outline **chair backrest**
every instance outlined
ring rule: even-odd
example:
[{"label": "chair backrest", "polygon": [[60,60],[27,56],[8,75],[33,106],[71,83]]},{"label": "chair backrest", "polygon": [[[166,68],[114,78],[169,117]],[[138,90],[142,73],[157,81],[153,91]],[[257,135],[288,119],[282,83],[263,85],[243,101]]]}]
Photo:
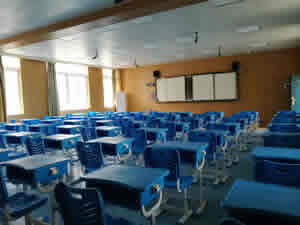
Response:
[{"label": "chair backrest", "polygon": [[207,154],[212,154],[216,152],[217,139],[214,134],[209,132],[203,131],[190,131],[188,135],[188,140],[192,142],[205,142],[209,144],[209,146],[207,150]]},{"label": "chair backrest", "polygon": [[96,122],[97,121],[93,120],[86,119],[82,121],[82,125],[86,127],[96,127]]},{"label": "chair backrest", "polygon": [[290,186],[300,186],[300,164],[293,164],[280,162],[276,162],[265,160],[264,163],[264,181],[267,183],[278,184]]},{"label": "chair backrest", "polygon": [[26,140],[25,145],[27,150],[30,155],[44,154],[45,152],[45,147],[43,139],[39,136],[40,137],[28,137]]},{"label": "chair backrest", "polygon": [[2,209],[8,200],[8,193],[5,181],[5,177],[3,176],[3,172],[1,168],[0,169],[0,206]]},{"label": "chair backrest", "polygon": [[55,188],[55,197],[57,202],[65,225],[107,225],[107,224],[104,212],[104,205],[101,193],[94,189],[85,189],[73,188],[69,187],[62,183],[59,183]]},{"label": "chair backrest", "polygon": [[172,122],[173,123],[167,123],[167,130],[168,128],[167,135],[167,139],[170,140],[175,138],[176,136],[176,124]]},{"label": "chair backrest", "polygon": [[81,163],[84,167],[86,171],[84,172],[91,172],[98,169],[102,168],[104,165],[104,157],[102,152],[102,148],[100,144],[96,143],[87,143],[80,141],[78,143],[77,141],[76,147],[79,159]]},{"label": "chair backrest", "polygon": [[81,130],[81,135],[84,141],[88,141],[94,139],[98,138],[97,137],[96,127],[82,127]]},{"label": "chair backrest", "polygon": [[[144,152],[145,149],[147,144],[146,132],[144,130],[136,129],[135,130],[133,137],[135,140],[133,147],[133,152],[135,153],[139,153]],[[130,128],[133,129],[135,128]]]},{"label": "chair backrest", "polygon": [[178,181],[176,180],[180,178],[180,173],[181,161],[179,151],[169,146],[161,146],[157,147],[150,147],[146,149],[144,154],[145,166],[151,168],[157,168],[168,169],[170,172],[167,178],[167,180],[172,181]]}]

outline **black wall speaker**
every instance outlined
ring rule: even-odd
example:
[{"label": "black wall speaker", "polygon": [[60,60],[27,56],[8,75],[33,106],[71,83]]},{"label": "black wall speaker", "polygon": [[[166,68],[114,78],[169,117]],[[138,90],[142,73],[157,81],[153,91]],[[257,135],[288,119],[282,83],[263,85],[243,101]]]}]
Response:
[{"label": "black wall speaker", "polygon": [[157,79],[160,78],[160,71],[157,70],[153,72],[153,77]]},{"label": "black wall speaker", "polygon": [[240,62],[239,62],[236,61],[232,63],[232,69],[233,71],[238,73],[240,70]]}]

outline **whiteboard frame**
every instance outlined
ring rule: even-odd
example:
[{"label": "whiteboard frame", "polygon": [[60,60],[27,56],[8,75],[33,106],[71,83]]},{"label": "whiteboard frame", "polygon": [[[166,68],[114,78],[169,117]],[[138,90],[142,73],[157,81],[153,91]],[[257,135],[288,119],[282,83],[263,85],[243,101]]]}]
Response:
[{"label": "whiteboard frame", "polygon": [[197,73],[183,75],[167,76],[162,77],[159,79],[165,79],[179,77],[186,77],[195,76],[212,74],[213,75],[214,83],[215,85],[215,76],[217,76],[219,74],[233,73],[234,71],[236,74],[236,86],[237,90],[236,91],[237,95],[236,98],[232,99],[228,99],[220,100],[215,99],[215,86],[214,89],[214,99],[212,100],[195,100],[175,101],[168,101],[162,102],[158,101],[157,94],[157,79],[155,79],[155,87],[156,103],[158,104],[162,104],[187,103],[195,103],[207,102],[205,103],[213,102],[211,103],[218,102],[229,102],[236,101],[240,100],[240,91],[239,93],[240,85],[240,74],[239,72],[230,70],[230,71],[217,72],[213,72]]}]

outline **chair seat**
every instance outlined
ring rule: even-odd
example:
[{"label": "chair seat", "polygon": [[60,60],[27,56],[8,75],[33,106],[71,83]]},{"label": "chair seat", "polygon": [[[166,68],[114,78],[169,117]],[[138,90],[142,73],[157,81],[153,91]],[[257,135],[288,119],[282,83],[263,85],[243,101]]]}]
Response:
[{"label": "chair seat", "polygon": [[[180,189],[182,190],[193,184],[193,177],[191,176],[182,176],[178,179],[180,179]],[[177,186],[177,182],[175,181],[168,181],[167,179],[166,184],[165,182],[167,188],[176,188]]]},{"label": "chair seat", "polygon": [[36,209],[37,209],[44,205],[47,201],[47,197],[41,197],[37,195],[33,194],[29,194],[24,192],[20,192],[8,198],[8,202],[7,205],[9,214],[14,218],[18,219],[18,218],[22,217]]},{"label": "chair seat", "polygon": [[129,221],[122,218],[113,218],[109,215],[105,215],[106,219],[107,225],[134,225],[133,223],[129,222]]}]

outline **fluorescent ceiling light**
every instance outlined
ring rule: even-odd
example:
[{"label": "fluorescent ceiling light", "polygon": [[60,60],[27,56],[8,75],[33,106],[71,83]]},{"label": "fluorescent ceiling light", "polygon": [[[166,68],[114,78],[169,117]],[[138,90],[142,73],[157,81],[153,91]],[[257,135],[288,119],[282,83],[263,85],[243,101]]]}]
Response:
[{"label": "fluorescent ceiling light", "polygon": [[218,7],[222,7],[235,4],[243,2],[245,0],[210,0],[210,1],[214,6]]},{"label": "fluorescent ceiling light", "polygon": [[193,37],[189,36],[185,37],[182,37],[176,38],[176,43],[182,44],[189,43],[193,43],[194,39]]},{"label": "fluorescent ceiling light", "polygon": [[153,19],[153,17],[151,16],[143,16],[145,17],[140,17],[133,20],[131,21],[134,23],[138,24],[151,23]]},{"label": "fluorescent ceiling light", "polygon": [[243,33],[256,32],[260,30],[260,26],[256,25],[249,25],[251,26],[240,27],[236,29],[236,32],[239,33]]},{"label": "fluorescent ceiling light", "polygon": [[266,42],[257,42],[249,44],[249,47],[256,48],[265,47],[269,44]]}]

